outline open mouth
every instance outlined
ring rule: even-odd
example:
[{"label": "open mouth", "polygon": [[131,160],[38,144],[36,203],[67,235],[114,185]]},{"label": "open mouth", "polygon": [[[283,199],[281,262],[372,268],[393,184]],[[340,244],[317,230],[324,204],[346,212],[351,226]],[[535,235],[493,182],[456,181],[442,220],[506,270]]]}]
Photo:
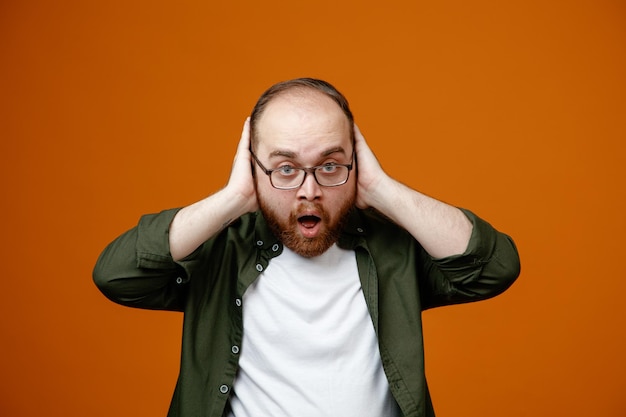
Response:
[{"label": "open mouth", "polygon": [[311,229],[315,227],[320,221],[321,220],[319,217],[312,215],[305,215],[298,218],[298,221],[303,227],[307,229]]}]

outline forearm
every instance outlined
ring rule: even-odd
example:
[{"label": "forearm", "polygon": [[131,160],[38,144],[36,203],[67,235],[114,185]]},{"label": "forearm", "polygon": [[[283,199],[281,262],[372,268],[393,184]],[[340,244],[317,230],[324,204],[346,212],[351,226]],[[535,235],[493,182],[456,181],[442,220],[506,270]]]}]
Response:
[{"label": "forearm", "polygon": [[472,222],[457,208],[429,197],[404,185],[387,175],[382,169],[375,156],[369,147],[357,126],[355,124],[355,145],[358,162],[358,183],[357,204],[360,208],[373,207],[409,232],[433,258],[441,258],[454,255],[461,254],[466,250],[473,228]]},{"label": "forearm", "polygon": [[169,237],[170,254],[175,261],[181,260],[195,251],[198,247],[245,213],[255,211],[258,207],[251,167],[249,117],[244,124],[241,137],[234,160],[230,178],[226,187],[214,194],[200,201],[182,209],[176,214],[170,226]]},{"label": "forearm", "polygon": [[229,192],[226,188],[198,202],[181,209],[174,218],[169,228],[169,243],[171,256],[176,261],[189,255],[207,240],[222,230],[232,222],[247,212],[246,205],[248,199]]},{"label": "forearm", "polygon": [[412,189],[389,177],[385,176],[378,184],[372,206],[409,232],[433,258],[440,258],[460,254],[466,250],[472,231],[472,223],[460,209],[437,200]]}]

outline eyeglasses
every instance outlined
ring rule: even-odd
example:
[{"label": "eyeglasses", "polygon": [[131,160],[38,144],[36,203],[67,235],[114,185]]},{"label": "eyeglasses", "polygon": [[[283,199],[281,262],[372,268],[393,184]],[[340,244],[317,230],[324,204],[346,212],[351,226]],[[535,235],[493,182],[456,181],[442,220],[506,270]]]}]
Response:
[{"label": "eyeglasses", "polygon": [[348,180],[349,174],[353,167],[353,161],[349,164],[343,164],[329,163],[308,168],[304,167],[296,167],[288,165],[284,165],[275,169],[268,169],[264,167],[255,154],[251,152],[253,158],[265,174],[269,176],[271,185],[276,189],[285,190],[289,190],[298,188],[303,184],[308,173],[312,173],[316,181],[320,186],[331,187],[339,186],[345,184]]}]

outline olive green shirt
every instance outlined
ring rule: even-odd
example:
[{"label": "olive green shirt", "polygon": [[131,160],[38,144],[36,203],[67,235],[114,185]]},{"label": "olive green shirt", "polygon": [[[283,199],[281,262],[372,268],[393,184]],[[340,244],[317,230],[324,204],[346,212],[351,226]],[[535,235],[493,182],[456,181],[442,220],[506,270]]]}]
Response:
[{"label": "olive green shirt", "polygon": [[[242,303],[244,292],[282,251],[282,244],[270,231],[262,215],[258,212],[244,215],[181,261],[175,262],[169,253],[168,230],[177,209],[141,217],[138,225],[115,240],[103,251],[94,269],[94,280],[104,295],[119,304],[140,308],[184,311],[181,367],[168,417],[223,417],[229,410],[229,398],[237,371],[243,332]],[[434,260],[410,234],[373,211],[355,210],[337,244],[342,248],[354,250],[363,292],[378,339],[381,359],[391,392],[405,417],[434,416],[425,378],[421,312],[428,308],[481,300],[497,295],[509,287],[520,273],[519,257],[513,241],[468,211],[464,211],[473,224],[473,232],[465,254]]]}]

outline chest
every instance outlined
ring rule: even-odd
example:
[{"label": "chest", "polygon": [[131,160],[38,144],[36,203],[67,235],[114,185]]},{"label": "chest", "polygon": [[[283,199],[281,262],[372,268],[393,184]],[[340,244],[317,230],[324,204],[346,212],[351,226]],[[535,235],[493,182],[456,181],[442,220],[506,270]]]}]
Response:
[{"label": "chest", "polygon": [[354,253],[333,247],[321,257],[310,259],[300,257],[287,250],[280,256],[272,260],[268,268],[246,292],[244,296],[244,326],[246,334],[256,346],[270,345],[279,340],[283,349],[291,354],[308,357],[324,356],[325,352],[339,349],[352,343],[361,335],[365,335],[369,338],[375,337],[359,279]]},{"label": "chest", "polygon": [[290,410],[284,415],[325,416],[354,414],[365,416],[394,415],[391,411],[394,405],[382,367],[376,336],[361,287],[354,252],[333,248],[321,259],[314,260],[283,254],[276,258],[244,295],[243,325],[244,333],[239,371],[231,404],[237,415],[283,415],[277,410]]}]

